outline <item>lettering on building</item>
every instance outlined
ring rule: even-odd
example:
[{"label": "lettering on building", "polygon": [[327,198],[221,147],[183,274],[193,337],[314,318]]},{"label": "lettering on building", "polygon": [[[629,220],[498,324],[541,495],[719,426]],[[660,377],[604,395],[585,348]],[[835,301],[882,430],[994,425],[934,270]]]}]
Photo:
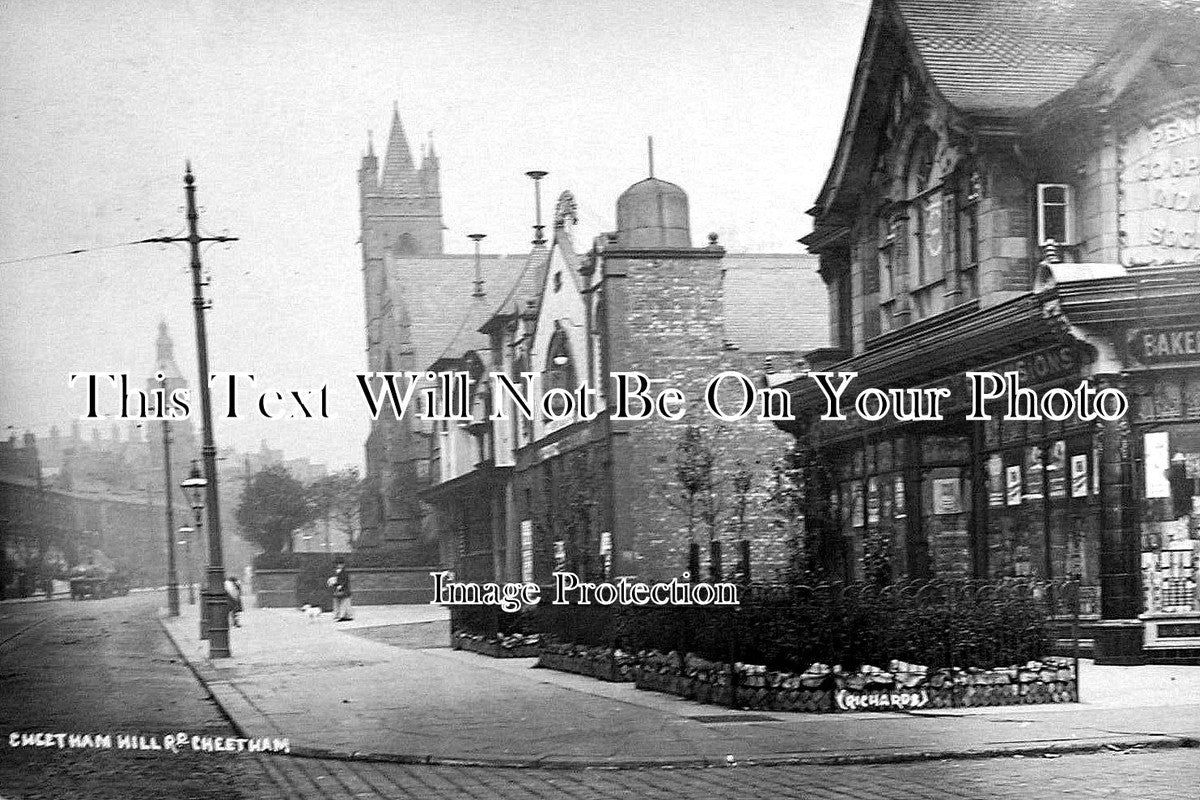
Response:
[{"label": "lettering on building", "polygon": [[1193,111],[1140,127],[1124,139],[1122,150],[1123,169],[1120,175],[1121,191],[1121,261],[1127,266],[1154,264],[1189,263],[1200,259],[1200,115]]}]

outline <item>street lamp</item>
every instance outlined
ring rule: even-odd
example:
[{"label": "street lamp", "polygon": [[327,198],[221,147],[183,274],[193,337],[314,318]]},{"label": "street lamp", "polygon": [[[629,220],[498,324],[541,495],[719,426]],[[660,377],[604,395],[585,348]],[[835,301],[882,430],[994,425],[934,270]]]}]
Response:
[{"label": "street lamp", "polygon": [[[205,494],[209,482],[201,475],[197,462],[193,460],[189,476],[182,481],[180,485],[191,506],[193,513],[194,529],[188,529],[199,537],[199,533],[203,528],[203,514]],[[200,638],[204,640],[209,639],[210,611],[208,602],[204,602],[201,608],[200,619]],[[189,603],[191,600],[191,575],[189,575]],[[190,536],[189,538],[188,553],[190,566]],[[202,596],[207,598],[207,592],[202,591]]]},{"label": "street lamp", "polygon": [[195,605],[194,586],[194,569],[191,554],[191,549],[190,544],[192,536],[196,532],[193,527],[183,526],[178,529],[178,533],[180,537],[178,544],[185,546],[185,569],[187,577],[187,585],[188,605]]},{"label": "street lamp", "polygon": [[202,274],[200,247],[201,243],[238,241],[236,236],[201,236],[198,230],[198,216],[195,180],[189,161],[184,175],[188,236],[146,238],[137,243],[168,243],[185,242],[189,245],[193,295],[192,301],[196,333],[202,430],[201,454],[204,462],[204,474],[207,478],[204,495],[209,517],[208,558],[202,618],[207,614],[211,633],[210,658],[230,657],[228,616],[224,590],[224,561],[222,549],[221,522],[211,401],[209,386],[210,376],[204,310],[210,306],[203,296],[203,286],[208,285]]}]

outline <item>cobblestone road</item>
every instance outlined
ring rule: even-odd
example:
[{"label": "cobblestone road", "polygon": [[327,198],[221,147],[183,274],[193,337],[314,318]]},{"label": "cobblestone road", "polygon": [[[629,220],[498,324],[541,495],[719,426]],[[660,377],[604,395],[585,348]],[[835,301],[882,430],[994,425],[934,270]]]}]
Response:
[{"label": "cobblestone road", "polygon": [[[274,755],[12,748],[0,741],[0,798],[87,798],[93,800],[180,798],[184,800],[276,800],[280,798],[532,798],[594,800],[613,798],[854,798],[858,799],[1103,797],[1195,800],[1200,794],[1200,749],[1111,752],[1055,758],[1010,758],[848,766],[740,766],[704,769],[576,770],[504,769],[329,761]],[[132,732],[158,736],[181,729],[202,735],[229,736],[234,734],[176,655],[153,618],[156,595],[80,603],[61,602],[0,607],[0,734],[15,730]]]}]

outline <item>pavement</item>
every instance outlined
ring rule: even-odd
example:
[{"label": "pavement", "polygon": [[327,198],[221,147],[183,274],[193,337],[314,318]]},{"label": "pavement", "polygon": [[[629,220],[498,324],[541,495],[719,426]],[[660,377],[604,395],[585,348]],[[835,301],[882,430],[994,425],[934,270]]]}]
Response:
[{"label": "pavement", "polygon": [[232,658],[212,660],[198,637],[197,607],[184,605],[178,618],[159,616],[164,630],[242,737],[288,737],[293,754],[321,758],[424,764],[524,767],[628,767],[745,764],[870,764],[936,759],[1200,746],[1200,667],[1174,666],[1105,667],[1081,661],[1081,703],[1074,704],[932,711],[825,714],[753,713],[706,705],[581,676],[533,668],[534,659],[494,659],[448,648],[448,611],[436,606],[358,606],[355,621],[335,623],[328,614],[313,622],[296,609],[247,609],[231,637]]}]

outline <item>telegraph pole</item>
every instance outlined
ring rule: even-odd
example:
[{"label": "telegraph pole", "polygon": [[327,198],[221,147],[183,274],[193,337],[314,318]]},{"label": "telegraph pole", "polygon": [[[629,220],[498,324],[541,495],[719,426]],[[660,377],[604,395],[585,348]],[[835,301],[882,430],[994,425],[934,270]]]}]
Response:
[{"label": "telegraph pole", "polygon": [[161,237],[143,240],[147,243],[170,243],[185,242],[189,245],[193,292],[193,303],[199,367],[202,420],[202,460],[207,481],[205,502],[208,519],[208,559],[206,589],[203,593],[202,614],[208,619],[210,658],[230,657],[228,612],[224,589],[224,571],[216,464],[216,450],[213,431],[206,329],[204,311],[209,307],[203,296],[204,284],[200,255],[200,243],[238,241],[237,237],[219,236],[204,237],[199,234],[195,182],[189,160],[184,179],[187,205],[188,235],[184,237]]},{"label": "telegraph pole", "polygon": [[161,423],[163,441],[166,519],[168,570],[167,598],[169,615],[176,618],[180,613],[175,544],[177,535],[174,523],[172,494],[174,490],[171,473],[171,443],[169,423],[165,420]]}]

